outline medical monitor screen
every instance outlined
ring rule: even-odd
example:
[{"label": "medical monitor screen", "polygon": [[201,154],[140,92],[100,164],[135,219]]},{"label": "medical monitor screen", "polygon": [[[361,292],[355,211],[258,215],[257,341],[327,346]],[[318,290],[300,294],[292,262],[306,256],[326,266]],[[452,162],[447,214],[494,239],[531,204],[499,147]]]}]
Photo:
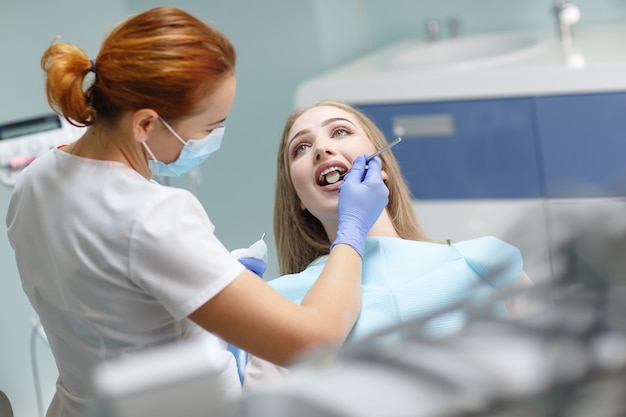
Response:
[{"label": "medical monitor screen", "polygon": [[9,123],[4,125],[0,125],[0,140],[1,140],[30,135],[51,130],[59,129],[62,127],[60,118],[55,114],[48,115],[20,121]]}]

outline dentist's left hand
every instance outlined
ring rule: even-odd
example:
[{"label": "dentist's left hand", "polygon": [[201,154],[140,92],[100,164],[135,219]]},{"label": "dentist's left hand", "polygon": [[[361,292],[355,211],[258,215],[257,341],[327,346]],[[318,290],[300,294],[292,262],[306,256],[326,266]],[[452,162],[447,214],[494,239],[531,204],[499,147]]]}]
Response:
[{"label": "dentist's left hand", "polygon": [[260,277],[262,277],[266,269],[268,256],[268,249],[266,244],[262,238],[247,248],[233,250],[231,254],[238,259],[240,263]]},{"label": "dentist's left hand", "polygon": [[255,273],[260,277],[262,277],[266,269],[266,264],[263,260],[251,257],[242,257],[237,260],[242,264],[248,269]]}]

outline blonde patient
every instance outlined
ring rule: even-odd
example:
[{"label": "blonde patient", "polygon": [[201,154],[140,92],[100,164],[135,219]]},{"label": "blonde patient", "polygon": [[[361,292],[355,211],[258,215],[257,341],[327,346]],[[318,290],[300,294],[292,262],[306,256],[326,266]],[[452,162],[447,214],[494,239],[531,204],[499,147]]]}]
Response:
[{"label": "blonde patient", "polygon": [[[381,153],[383,176],[389,190],[389,202],[367,235],[362,276],[362,303],[359,317],[349,336],[349,340],[359,339],[386,326],[409,320],[434,312],[466,297],[488,293],[496,288],[517,284],[531,284],[524,271],[522,258],[518,249],[500,239],[490,236],[459,242],[434,242],[421,231],[413,210],[409,189],[400,172],[398,164],[391,150]],[[327,259],[330,244],[333,240],[338,226],[338,190],[343,180],[333,182],[338,173],[343,174],[351,168],[351,163],[357,155],[373,153],[387,144],[385,137],[373,121],[355,108],[340,102],[327,100],[292,113],[287,120],[278,150],[274,226],[281,277],[269,282],[278,292],[298,303],[317,278]],[[270,377],[287,372],[287,368],[277,367],[250,355],[244,382],[245,389],[250,389]],[[427,336],[441,336],[459,329],[466,319],[461,311],[440,316],[428,323],[424,329]],[[508,314],[506,305],[494,305],[497,314]]]}]

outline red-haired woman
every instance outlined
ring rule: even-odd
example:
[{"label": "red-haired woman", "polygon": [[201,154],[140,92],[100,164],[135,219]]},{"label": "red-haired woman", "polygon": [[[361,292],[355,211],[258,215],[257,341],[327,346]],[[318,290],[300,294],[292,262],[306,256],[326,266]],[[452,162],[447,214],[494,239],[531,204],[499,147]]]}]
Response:
[{"label": "red-haired woman", "polygon": [[276,364],[284,364],[300,352],[317,344],[342,344],[359,313],[362,256],[366,235],[386,204],[389,193],[382,179],[380,160],[370,162],[366,172],[364,156],[358,158],[341,191],[340,228],[324,273],[300,305],[285,299],[240,262],[216,239],[213,225],[198,199],[187,190],[160,185],[151,176],[180,175],[204,161],[219,145],[236,92],[235,51],[230,41],[214,28],[179,9],[163,6],[136,15],[119,24],[104,41],[94,61],[74,45],[54,42],[42,56],[48,101],[54,110],[75,125],[87,127],[83,136],[73,143],[53,149],[35,160],[21,173],[12,195],[6,221],[24,290],[41,319],[59,370],[57,389],[47,416],[84,417],[90,404],[89,373],[94,362],[191,337],[209,337],[215,347],[215,369],[222,379],[224,395],[238,393],[241,387],[231,354],[225,350],[224,340]]}]

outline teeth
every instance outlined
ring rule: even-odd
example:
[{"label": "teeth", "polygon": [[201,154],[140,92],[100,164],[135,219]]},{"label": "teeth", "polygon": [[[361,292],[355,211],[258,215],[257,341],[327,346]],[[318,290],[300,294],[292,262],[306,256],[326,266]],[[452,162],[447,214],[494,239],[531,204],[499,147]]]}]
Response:
[{"label": "teeth", "polygon": [[333,184],[337,182],[340,178],[340,176],[339,172],[335,171],[333,171],[326,176],[326,180],[329,184]]},{"label": "teeth", "polygon": [[333,184],[340,180],[341,174],[346,171],[339,167],[333,166],[335,167],[330,167],[326,169],[320,174],[318,182],[323,186],[324,181],[329,184]]}]

